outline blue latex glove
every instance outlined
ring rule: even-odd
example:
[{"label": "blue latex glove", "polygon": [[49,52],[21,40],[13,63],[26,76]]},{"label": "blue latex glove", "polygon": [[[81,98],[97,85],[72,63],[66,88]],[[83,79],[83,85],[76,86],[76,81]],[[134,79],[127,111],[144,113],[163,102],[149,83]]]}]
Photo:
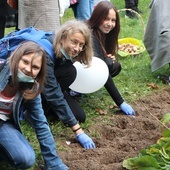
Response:
[{"label": "blue latex glove", "polygon": [[135,115],[135,112],[131,106],[125,102],[124,102],[120,105],[120,109],[127,115]]},{"label": "blue latex glove", "polygon": [[83,133],[76,135],[77,139],[80,143],[85,149],[90,149],[95,148],[95,145],[92,139],[87,135],[83,132]]}]

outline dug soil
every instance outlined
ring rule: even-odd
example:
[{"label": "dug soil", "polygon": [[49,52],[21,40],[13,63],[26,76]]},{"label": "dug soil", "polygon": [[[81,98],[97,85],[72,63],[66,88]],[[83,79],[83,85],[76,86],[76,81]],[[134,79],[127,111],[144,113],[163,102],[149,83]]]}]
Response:
[{"label": "dug soil", "polygon": [[161,137],[162,132],[165,128],[159,121],[163,116],[170,111],[170,89],[168,88],[161,91],[155,91],[152,95],[145,98],[140,99],[132,104],[136,112],[135,117],[123,115],[121,112],[117,114],[112,114],[109,119],[105,119],[106,115],[96,117],[95,120],[96,123],[92,126],[85,132],[91,136],[91,134],[96,134],[96,137],[92,137],[96,145],[96,149],[88,150],[84,150],[78,143],[71,139],[66,139],[71,142],[70,144],[63,140],[63,147],[66,149],[62,151],[59,150],[58,153],[65,163],[69,166],[70,170],[123,170],[122,163],[125,159],[136,156],[138,155],[141,149],[144,149],[153,144]]}]

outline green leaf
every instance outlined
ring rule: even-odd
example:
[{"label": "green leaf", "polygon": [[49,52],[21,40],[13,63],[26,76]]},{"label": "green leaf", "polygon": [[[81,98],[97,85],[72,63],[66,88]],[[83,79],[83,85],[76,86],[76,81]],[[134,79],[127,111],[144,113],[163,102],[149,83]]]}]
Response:
[{"label": "green leaf", "polygon": [[170,137],[170,130],[168,129],[167,129],[163,131],[162,134],[163,137]]},{"label": "green leaf", "polygon": [[170,121],[170,113],[166,113],[168,114],[165,114],[163,118],[161,120],[162,123],[165,124],[169,123]]},{"label": "green leaf", "polygon": [[170,162],[170,141],[169,141],[162,147],[161,151],[163,151],[161,153],[163,154],[164,158]]},{"label": "green leaf", "polygon": [[169,141],[170,141],[170,137],[163,137],[161,138],[157,141],[157,143],[158,145],[162,147],[163,146]]},{"label": "green leaf", "polygon": [[137,166],[135,169],[135,162],[137,158],[138,160],[138,157],[133,157],[135,158],[129,158],[123,161],[122,167],[123,166],[125,168],[129,170],[133,170],[131,169],[136,170],[137,170]]},{"label": "green leaf", "polygon": [[146,156],[137,157],[133,158],[129,158],[129,159],[123,161],[123,167],[124,167],[129,170],[160,170],[160,167],[157,161],[154,157],[146,155]]},{"label": "green leaf", "polygon": [[145,168],[143,167],[148,168],[160,168],[160,167],[156,159],[151,156],[146,156],[148,155],[144,156],[143,156],[136,160],[135,164],[142,168],[142,167]]},{"label": "green leaf", "polygon": [[142,167],[137,169],[138,170],[162,170],[160,168],[150,167],[143,167],[145,168]]}]

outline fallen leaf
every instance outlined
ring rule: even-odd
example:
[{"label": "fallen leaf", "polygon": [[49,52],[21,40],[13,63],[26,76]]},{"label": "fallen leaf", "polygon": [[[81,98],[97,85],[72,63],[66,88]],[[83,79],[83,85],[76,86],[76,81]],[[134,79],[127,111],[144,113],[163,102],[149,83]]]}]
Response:
[{"label": "fallen leaf", "polygon": [[108,108],[113,109],[118,108],[118,106],[114,105],[112,105]]},{"label": "fallen leaf", "polygon": [[102,115],[106,115],[107,114],[107,110],[97,109],[97,112]]},{"label": "fallen leaf", "polygon": [[146,86],[151,87],[153,89],[158,89],[160,88],[156,85],[152,83],[148,83],[147,85],[146,83]]}]

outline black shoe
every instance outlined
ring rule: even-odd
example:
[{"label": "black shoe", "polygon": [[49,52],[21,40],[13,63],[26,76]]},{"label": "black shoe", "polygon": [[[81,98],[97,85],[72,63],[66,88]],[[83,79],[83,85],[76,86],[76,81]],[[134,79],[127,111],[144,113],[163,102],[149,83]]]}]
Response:
[{"label": "black shoe", "polygon": [[137,18],[136,14],[135,13],[130,11],[126,11],[125,17],[127,17],[131,19],[136,18]]},{"label": "black shoe", "polygon": [[162,80],[163,83],[166,84],[170,85],[170,76],[165,75],[161,75],[156,78],[159,78],[161,80]]},{"label": "black shoe", "polygon": [[135,10],[138,14],[142,14],[142,10],[141,12],[137,7]]}]

